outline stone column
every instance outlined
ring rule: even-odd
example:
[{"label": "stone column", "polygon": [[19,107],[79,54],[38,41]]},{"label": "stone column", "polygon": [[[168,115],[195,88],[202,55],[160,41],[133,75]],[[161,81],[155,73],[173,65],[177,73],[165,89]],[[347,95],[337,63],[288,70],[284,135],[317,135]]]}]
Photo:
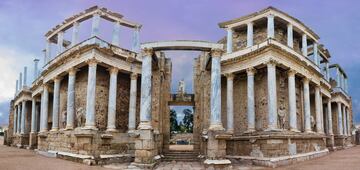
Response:
[{"label": "stone column", "polygon": [[289,23],[287,26],[287,45],[291,48],[293,48],[293,25]]},{"label": "stone column", "polygon": [[253,46],[253,22],[251,22],[247,24],[247,47],[249,47]]},{"label": "stone column", "polygon": [[345,84],[344,83],[345,88],[344,86],[345,89],[345,92],[348,93],[348,78],[345,78],[344,82]]},{"label": "stone column", "polygon": [[54,86],[53,103],[52,121],[52,127],[51,131],[58,131],[59,127],[59,109],[60,85],[61,79],[57,77],[57,78],[54,79]]},{"label": "stone column", "polygon": [[36,80],[38,76],[39,73],[38,66],[39,59],[34,59],[34,73],[33,77],[34,75],[34,80]]},{"label": "stone column", "polygon": [[255,100],[254,95],[255,97],[254,86],[254,76],[256,73],[256,69],[252,68],[249,68],[245,71],[247,71],[247,117],[248,123],[247,132],[251,132],[255,131]]},{"label": "stone column", "polygon": [[118,46],[119,46],[120,42],[119,35],[120,37],[120,23],[118,22],[116,22],[115,21],[113,30],[112,35],[112,44]]},{"label": "stone column", "polygon": [[134,28],[133,36],[132,45],[132,51],[139,53],[140,51],[140,36],[139,38],[140,34],[140,27],[135,27],[137,28]]},{"label": "stone column", "polygon": [[211,106],[210,125],[209,130],[224,130],[221,120],[221,62],[221,57],[222,51],[219,49],[213,49],[211,52],[211,58],[212,56],[211,65]]},{"label": "stone column", "polygon": [[293,131],[298,132],[297,123],[297,116],[296,111],[297,113],[296,102],[296,92],[295,77],[296,71],[291,69],[288,72],[288,84],[289,102],[289,118],[290,130]]},{"label": "stone column", "polygon": [[140,123],[138,129],[152,129],[151,120],[151,108],[152,94],[151,96],[152,88],[152,60],[153,50],[151,49],[143,49],[142,71],[141,80],[141,95],[140,116]]},{"label": "stone column", "polygon": [[275,28],[274,23],[274,16],[275,15],[271,14],[267,16],[267,38],[274,38],[275,36],[275,31],[274,26]]},{"label": "stone column", "polygon": [[16,96],[19,90],[19,80],[16,80],[16,87],[15,96]]},{"label": "stone column", "polygon": [[29,132],[33,133],[36,133],[36,102],[35,98],[32,98],[32,104],[31,119],[31,131]]},{"label": "stone column", "polygon": [[328,126],[328,130],[330,135],[333,135],[332,118],[332,109],[331,104],[331,100],[329,97],[327,105],[328,109],[328,117],[327,115],[328,119],[328,123],[329,121]]},{"label": "stone column", "polygon": [[346,118],[347,120],[346,116],[347,117],[345,110],[345,105],[342,105],[342,110],[343,122],[342,127],[343,125],[343,134],[347,136],[347,126],[346,125],[347,123]]},{"label": "stone column", "polygon": [[320,93],[320,113],[321,127],[320,129],[322,134],[325,134],[325,130],[324,119],[324,115],[323,100],[323,95],[324,94]]},{"label": "stone column", "polygon": [[234,115],[233,109],[234,111],[233,104],[233,84],[234,74],[230,73],[228,74],[226,74],[227,80],[227,102],[226,100],[227,106],[227,132],[232,134],[234,131],[233,123]]},{"label": "stone column", "polygon": [[22,73],[20,73],[19,76],[19,91],[21,91],[23,87]]},{"label": "stone column", "polygon": [[337,66],[336,71],[336,78],[337,86],[335,87],[341,87],[341,82],[340,77],[341,75],[340,74],[340,70]]},{"label": "stone column", "polygon": [[51,57],[51,44],[50,40],[46,40],[45,52],[44,59],[44,65],[46,65],[50,59]]},{"label": "stone column", "polygon": [[48,98],[49,94],[48,91],[48,87],[45,83],[43,86],[43,92],[41,100],[41,119],[40,128],[40,132],[47,132],[48,130]]},{"label": "stone column", "polygon": [[351,137],[352,133],[351,126],[352,126],[352,122],[350,118],[350,115],[349,110],[350,109],[346,108],[347,118],[347,125],[348,129],[347,127],[348,131],[348,133]]},{"label": "stone column", "polygon": [[313,46],[313,50],[314,56],[313,54],[314,58],[314,61],[317,66],[320,66],[320,61],[318,55],[318,44],[315,42]]},{"label": "stone column", "polygon": [[23,85],[25,88],[27,85],[27,68],[25,65],[24,70],[24,74],[23,72],[24,76],[24,80]]},{"label": "stone column", "polygon": [[308,53],[307,46],[307,35],[304,33],[302,36],[302,53],[306,58]]},{"label": "stone column", "polygon": [[17,131],[17,119],[18,115],[17,117],[19,108],[16,104],[14,111],[13,124],[13,134],[15,135]]},{"label": "stone column", "polygon": [[26,106],[26,101],[22,101],[22,108],[21,123],[21,134],[25,134],[25,126],[26,128],[25,123],[27,109]]},{"label": "stone column", "polygon": [[95,115],[96,111],[95,109],[96,99],[96,79],[97,61],[94,59],[92,59],[88,61],[89,68],[88,69],[88,80],[87,87],[86,114],[86,120],[84,129],[90,129],[94,130],[98,129],[96,127]]},{"label": "stone column", "polygon": [[73,28],[72,37],[71,46],[74,46],[78,43],[79,39],[79,24],[80,26],[79,22],[74,22],[73,24]]},{"label": "stone column", "polygon": [[58,49],[57,54],[58,54],[62,53],[64,50],[63,42],[64,40],[64,33],[65,32],[61,31],[59,33],[58,31],[57,38],[57,49],[58,47],[57,51]]},{"label": "stone column", "polygon": [[227,53],[232,53],[233,43],[233,30],[230,28],[225,29],[227,30]]},{"label": "stone column", "polygon": [[310,102],[310,98],[309,83],[309,79],[305,77],[303,80],[304,96],[304,105],[305,121],[305,132],[312,132],[311,125],[311,121],[310,116],[311,118]]},{"label": "stone column", "polygon": [[268,95],[268,130],[274,130],[278,129],[277,120],[278,122],[277,113],[277,97],[276,78],[276,62],[272,60],[270,60],[267,64],[267,75],[268,83],[267,81]]},{"label": "stone column", "polygon": [[110,78],[109,93],[108,112],[107,131],[116,131],[115,121],[116,119],[116,109],[117,85],[117,81],[118,69],[114,67],[109,70],[110,74]]},{"label": "stone column", "polygon": [[321,113],[320,98],[320,89],[319,85],[316,85],[315,90],[315,106],[316,122],[316,130],[318,133],[322,133],[321,126],[321,115],[320,111]]},{"label": "stone column", "polygon": [[76,74],[76,70],[77,69],[73,68],[69,70],[68,81],[67,101],[67,106],[66,129],[69,130],[70,130],[74,128],[75,107],[75,86]]},{"label": "stone column", "polygon": [[130,93],[129,110],[129,123],[128,127],[129,131],[130,132],[134,131],[136,127],[136,107],[137,89],[137,79],[138,75],[136,73],[132,73],[130,77],[131,78],[130,87]]},{"label": "stone column", "polygon": [[91,37],[98,36],[99,34],[99,29],[100,19],[100,15],[96,13],[96,14],[93,15],[92,22],[92,26]]},{"label": "stone column", "polygon": [[17,121],[17,134],[20,134],[21,128],[21,121],[22,113],[21,115],[22,111],[22,105],[20,102],[18,105]]},{"label": "stone column", "polygon": [[326,62],[326,80],[330,81],[328,80],[330,80],[330,75],[329,64],[330,63]]},{"label": "stone column", "polygon": [[343,131],[342,120],[342,108],[341,104],[342,106],[341,102],[337,102],[338,112],[338,133],[339,135],[343,135]]}]

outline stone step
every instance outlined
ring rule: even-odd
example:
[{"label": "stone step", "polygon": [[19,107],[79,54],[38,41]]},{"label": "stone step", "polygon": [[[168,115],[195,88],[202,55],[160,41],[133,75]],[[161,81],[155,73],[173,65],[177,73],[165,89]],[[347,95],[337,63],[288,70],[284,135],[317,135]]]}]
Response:
[{"label": "stone step", "polygon": [[197,153],[193,151],[169,151],[171,152],[164,153],[164,158],[162,160],[166,162],[176,161],[187,162],[191,162],[198,161],[198,153]]}]

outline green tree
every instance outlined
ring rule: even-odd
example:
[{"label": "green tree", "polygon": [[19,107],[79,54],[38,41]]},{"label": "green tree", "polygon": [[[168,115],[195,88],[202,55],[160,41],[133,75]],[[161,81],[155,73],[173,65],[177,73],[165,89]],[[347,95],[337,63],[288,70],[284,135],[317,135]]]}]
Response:
[{"label": "green tree", "polygon": [[170,132],[176,132],[180,130],[180,128],[177,121],[176,116],[176,111],[172,109],[170,111]]},{"label": "green tree", "polygon": [[189,133],[193,133],[193,114],[191,110],[189,109],[185,109],[183,110],[184,116],[183,121],[182,121],[183,123],[184,129],[185,131],[183,132]]}]

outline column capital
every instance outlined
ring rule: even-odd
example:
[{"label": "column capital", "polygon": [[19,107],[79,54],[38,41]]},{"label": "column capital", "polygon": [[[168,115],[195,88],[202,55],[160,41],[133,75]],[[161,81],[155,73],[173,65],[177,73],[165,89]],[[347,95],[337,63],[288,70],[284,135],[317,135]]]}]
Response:
[{"label": "column capital", "polygon": [[217,48],[213,48],[212,50],[211,48],[211,56],[214,57],[221,57],[222,53],[223,55],[224,50],[222,49]]},{"label": "column capital", "polygon": [[275,66],[279,63],[277,61],[273,59],[270,59],[264,63],[268,66]]},{"label": "column capital", "polygon": [[142,50],[142,55],[143,57],[147,56],[151,56],[155,53],[154,52],[153,48],[145,48],[143,49]]},{"label": "column capital", "polygon": [[293,27],[293,24],[289,23],[288,22],[287,27]]},{"label": "column capital", "polygon": [[309,83],[311,79],[306,77],[303,78],[303,83],[309,84],[307,83]]},{"label": "column capital", "polygon": [[93,58],[86,61],[86,63],[90,66],[96,66],[98,62],[95,58]]},{"label": "column capital", "polygon": [[255,23],[251,21],[251,22],[246,23],[247,26],[253,26],[254,24]]},{"label": "column capital", "polygon": [[224,75],[226,76],[229,81],[229,79],[232,80],[234,79],[234,74],[232,73],[225,73]]},{"label": "column capital", "polygon": [[248,76],[251,76],[255,75],[257,71],[254,67],[249,67],[251,68],[247,68],[246,71]]},{"label": "column capital", "polygon": [[274,14],[271,13],[267,15],[267,18],[274,18]]},{"label": "column capital", "polygon": [[112,74],[118,74],[119,70],[119,69],[115,67],[112,67],[108,69],[109,73]]},{"label": "column capital", "polygon": [[288,76],[290,77],[294,77],[296,74],[298,72],[293,69],[291,69],[287,71]]},{"label": "column capital", "polygon": [[53,78],[54,83],[59,82],[62,80],[62,77],[58,76],[55,76],[57,77]]},{"label": "column capital", "polygon": [[136,73],[131,73],[130,76],[131,80],[137,80],[138,74]]},{"label": "column capital", "polygon": [[233,31],[233,28],[230,27],[226,27],[225,30],[228,31]]},{"label": "column capital", "polygon": [[73,76],[74,75],[75,75],[78,70],[79,69],[77,69],[74,67],[71,68],[67,71],[69,75]]}]

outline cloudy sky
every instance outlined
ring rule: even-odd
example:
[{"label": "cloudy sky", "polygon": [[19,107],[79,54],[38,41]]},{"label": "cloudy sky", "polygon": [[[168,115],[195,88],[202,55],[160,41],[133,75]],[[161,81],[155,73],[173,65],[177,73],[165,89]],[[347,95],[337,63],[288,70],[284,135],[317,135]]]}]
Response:
[{"label": "cloudy sky", "polygon": [[[183,39],[206,40],[215,42],[225,35],[225,31],[218,28],[217,23],[239,17],[260,10],[269,6],[273,6],[299,19],[321,36],[321,42],[330,50],[332,57],[332,63],[340,63],[349,75],[349,89],[353,99],[353,110],[356,115],[356,121],[360,123],[360,116],[356,113],[360,113],[360,89],[359,85],[360,79],[360,43],[358,34],[360,30],[360,0],[346,0],[342,1],[334,0],[309,0],[295,1],[281,0],[199,0],[195,1],[177,0],[156,0],[152,1],[146,0],[63,0],[0,0],[0,7],[0,124],[8,123],[9,102],[14,95],[15,89],[15,83],[19,73],[25,65],[29,66],[29,79],[32,80],[33,58],[43,59],[42,51],[45,46],[44,34],[50,29],[68,17],[94,5],[98,5],[122,14],[129,20],[142,24],[141,41],[146,42],[150,41]],[[187,83],[187,90],[191,92],[191,69],[195,53],[186,53],[177,52],[168,54],[172,59],[174,67],[174,81],[173,90],[176,90],[177,81],[184,78]],[[127,48],[130,40],[130,30],[124,29],[121,33],[122,38],[121,43]],[[112,29],[104,23],[101,30],[103,35],[108,39]],[[80,26],[84,39],[88,35],[89,23]]]}]

